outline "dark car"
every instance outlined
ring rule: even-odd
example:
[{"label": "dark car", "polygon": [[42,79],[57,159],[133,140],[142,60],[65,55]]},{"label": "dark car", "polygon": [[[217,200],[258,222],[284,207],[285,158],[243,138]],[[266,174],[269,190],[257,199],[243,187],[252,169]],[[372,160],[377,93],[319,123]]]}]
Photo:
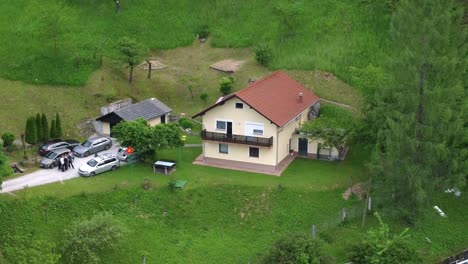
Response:
[{"label": "dark car", "polygon": [[39,155],[44,156],[46,155],[50,152],[54,150],[63,148],[67,148],[71,150],[76,146],[80,144],[79,141],[71,139],[61,140],[63,139],[56,139],[49,141],[40,146],[39,151]]},{"label": "dark car", "polygon": [[75,156],[80,157],[86,157],[92,154],[99,152],[103,150],[108,150],[112,145],[112,140],[106,137],[91,137],[86,141],[79,145],[74,147],[73,150]]},{"label": "dark car", "polygon": [[60,148],[62,149],[57,149],[49,152],[46,156],[41,159],[40,163],[40,167],[43,168],[53,168],[57,166],[58,166],[59,160],[62,156],[66,155],[71,153],[71,150],[67,148]]}]

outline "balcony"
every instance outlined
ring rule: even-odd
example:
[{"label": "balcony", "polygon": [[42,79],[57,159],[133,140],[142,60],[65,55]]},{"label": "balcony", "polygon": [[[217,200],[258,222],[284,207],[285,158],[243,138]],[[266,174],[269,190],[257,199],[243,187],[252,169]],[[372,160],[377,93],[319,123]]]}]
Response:
[{"label": "balcony", "polygon": [[208,132],[204,129],[202,132],[202,139],[205,140],[215,141],[222,142],[240,144],[252,145],[266,147],[271,147],[273,143],[273,137],[267,138],[258,137],[250,136],[236,135],[232,134],[230,135],[223,133],[212,132]]}]

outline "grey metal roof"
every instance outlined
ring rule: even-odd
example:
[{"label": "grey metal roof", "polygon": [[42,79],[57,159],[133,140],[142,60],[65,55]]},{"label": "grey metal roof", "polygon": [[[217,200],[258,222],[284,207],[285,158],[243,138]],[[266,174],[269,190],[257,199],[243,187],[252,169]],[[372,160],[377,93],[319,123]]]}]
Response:
[{"label": "grey metal roof", "polygon": [[142,118],[146,120],[150,120],[157,117],[170,113],[173,110],[156,98],[150,98],[145,100],[120,109],[113,112],[126,121],[133,121],[139,118]]}]

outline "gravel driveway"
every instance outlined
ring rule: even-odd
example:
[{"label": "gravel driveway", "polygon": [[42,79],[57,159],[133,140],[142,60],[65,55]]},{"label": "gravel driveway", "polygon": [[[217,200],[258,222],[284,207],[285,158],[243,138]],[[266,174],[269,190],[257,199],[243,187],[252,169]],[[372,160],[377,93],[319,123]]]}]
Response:
[{"label": "gravel driveway", "polygon": [[[94,157],[94,155],[90,155],[89,157],[85,158],[75,157],[73,164],[75,168],[64,172],[58,171],[58,168],[50,169],[42,169],[42,168],[37,171],[9,180],[4,181],[2,185],[2,189],[0,193],[8,193],[14,191],[20,190],[26,187],[32,187],[46,184],[56,182],[60,182],[78,177],[78,168]],[[100,152],[99,154],[108,153],[116,154],[119,147],[118,143],[113,145],[109,150]]]}]

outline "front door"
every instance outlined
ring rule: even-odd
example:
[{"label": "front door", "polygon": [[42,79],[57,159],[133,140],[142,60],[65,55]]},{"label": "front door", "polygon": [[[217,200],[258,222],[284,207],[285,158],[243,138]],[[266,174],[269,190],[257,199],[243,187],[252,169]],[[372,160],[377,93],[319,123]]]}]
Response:
[{"label": "front door", "polygon": [[308,154],[308,142],[307,138],[299,138],[298,145],[298,154],[303,156],[307,156]]},{"label": "front door", "polygon": [[227,127],[226,134],[227,138],[232,138],[232,122],[227,122]]}]

